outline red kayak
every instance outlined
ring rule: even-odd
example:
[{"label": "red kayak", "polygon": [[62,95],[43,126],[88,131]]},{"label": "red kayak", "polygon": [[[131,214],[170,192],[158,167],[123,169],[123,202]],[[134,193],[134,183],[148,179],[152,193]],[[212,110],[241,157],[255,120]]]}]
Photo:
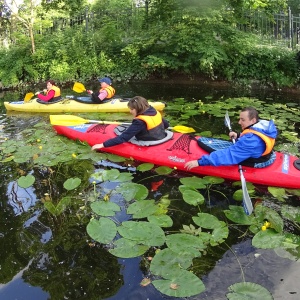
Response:
[{"label": "red kayak", "polygon": [[[184,167],[185,163],[191,160],[199,159],[203,155],[208,153],[197,145],[198,136],[191,138],[190,134],[174,133],[173,138],[161,144],[153,146],[144,146],[138,145],[128,142],[116,146],[100,149],[103,151],[144,162],[152,163],[156,165],[166,166],[180,170],[187,171]],[[274,155],[274,161],[271,165],[261,168],[243,167],[245,180],[250,182],[263,185],[283,187],[286,188],[300,188],[300,161],[297,157],[282,153],[276,152]],[[114,131],[117,125],[109,124],[81,124],[83,125],[70,126],[52,125],[59,135],[63,135],[71,139],[76,140],[85,141],[91,146],[101,143],[116,136]],[[192,169],[188,172],[199,175],[207,175],[220,177],[236,181],[240,181],[240,176],[237,165],[231,166],[223,166],[219,167],[209,166],[200,166]]]}]

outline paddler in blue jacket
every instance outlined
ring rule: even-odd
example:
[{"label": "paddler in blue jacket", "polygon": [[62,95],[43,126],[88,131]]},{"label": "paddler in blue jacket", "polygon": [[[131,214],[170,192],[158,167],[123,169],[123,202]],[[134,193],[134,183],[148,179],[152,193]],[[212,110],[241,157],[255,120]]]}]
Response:
[{"label": "paddler in blue jacket", "polygon": [[131,125],[120,135],[114,138],[108,140],[101,144],[97,144],[92,147],[92,150],[100,149],[104,147],[109,147],[121,144],[128,141],[135,136],[137,140],[148,141],[155,141],[164,139],[166,135],[165,129],[169,127],[169,122],[163,118],[160,113],[156,109],[149,105],[148,101],[144,98],[140,96],[136,96],[129,100],[128,105],[130,112],[134,118]]},{"label": "paddler in blue jacket", "polygon": [[251,159],[252,162],[256,160],[258,161],[263,157],[268,155],[271,153],[275,143],[275,139],[277,136],[277,130],[274,121],[260,120],[257,110],[252,107],[246,107],[241,111],[239,121],[242,130],[241,134],[231,131],[229,135],[231,139],[236,139],[236,143],[225,149],[214,151],[207,155],[203,155],[200,159],[187,162],[184,167],[189,170],[195,167],[212,165],[213,166],[223,166],[243,163],[245,161]]}]

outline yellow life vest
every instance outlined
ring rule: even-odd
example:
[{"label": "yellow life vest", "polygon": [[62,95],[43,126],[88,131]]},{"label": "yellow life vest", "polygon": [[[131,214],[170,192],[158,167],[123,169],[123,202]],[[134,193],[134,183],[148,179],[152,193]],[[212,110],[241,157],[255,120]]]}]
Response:
[{"label": "yellow life vest", "polygon": [[107,96],[106,99],[108,99],[112,98],[115,94],[115,90],[112,86],[108,86],[108,87],[100,89],[99,93],[100,92],[104,90],[107,92]]},{"label": "yellow life vest", "polygon": [[166,138],[166,134],[161,114],[158,112],[155,113],[157,114],[153,116],[145,115],[138,115],[138,116],[134,118],[137,119],[141,120],[145,122],[147,127],[147,131],[139,133],[136,136],[137,140],[149,141],[160,140]]},{"label": "yellow life vest", "polygon": [[[61,92],[59,87],[53,85],[51,89],[52,91],[53,89],[55,93],[53,98],[55,98],[61,96]],[[47,94],[48,94],[50,90],[48,92],[47,90]]]},{"label": "yellow life vest", "polygon": [[271,138],[260,132],[253,129],[246,129],[241,133],[240,137],[241,136],[247,133],[251,133],[255,134],[261,138],[265,143],[266,144],[266,148],[263,154],[261,155],[263,156],[268,154],[272,151],[275,144],[275,139],[273,138]]},{"label": "yellow life vest", "polygon": [[146,123],[147,127],[147,130],[150,130],[156,127],[162,123],[162,117],[160,113],[160,112],[157,111],[156,115],[152,116],[146,115],[139,115],[136,117],[134,118],[142,120]]}]

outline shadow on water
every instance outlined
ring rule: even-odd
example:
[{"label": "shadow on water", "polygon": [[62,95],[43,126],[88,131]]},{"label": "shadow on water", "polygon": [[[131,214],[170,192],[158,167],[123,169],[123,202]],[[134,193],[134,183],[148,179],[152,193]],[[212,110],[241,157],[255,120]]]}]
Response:
[{"label": "shadow on water", "polygon": [[[52,181],[49,171],[42,172],[34,170],[33,166],[21,164],[6,163],[1,166],[0,203],[0,300],[47,300],[77,299],[142,300],[178,299],[160,294],[152,285],[142,287],[140,283],[148,274],[145,257],[119,259],[111,255],[104,246],[92,242],[86,232],[87,216],[78,215],[78,207],[83,205],[77,202],[72,204],[68,211],[56,217],[46,212],[43,207],[47,192],[51,188],[58,195],[63,195],[62,186]],[[299,289],[283,291],[279,289],[283,281],[289,281],[289,268],[295,265],[293,261],[277,256],[273,250],[256,249],[251,244],[251,239],[243,237],[238,229],[232,228],[233,237],[226,242],[228,246],[222,245],[211,252],[206,261],[196,259],[194,263],[197,267],[197,274],[204,282],[206,289],[202,294],[184,299],[225,300],[230,285],[244,280],[257,283],[265,287],[279,299],[299,299]],[[117,93],[125,97],[141,95],[149,99],[171,101],[175,98],[184,98],[188,101],[234,97],[241,96],[258,98],[262,100],[286,103],[291,102],[300,104],[298,95],[264,89],[254,90],[241,90],[225,85],[198,84],[150,83],[131,83],[126,85],[116,84]],[[18,134],[26,128],[30,128],[40,121],[47,121],[48,115],[6,113],[2,102],[23,98],[18,92],[3,92],[0,96],[1,105],[0,120],[1,140],[8,138],[20,138]],[[137,182],[142,180],[144,185],[149,188],[151,196],[158,199],[167,192],[174,199],[179,199],[178,186],[178,178],[163,178],[163,183],[157,190],[153,190],[152,181],[149,174],[137,174],[133,165],[129,171],[133,173]],[[217,194],[212,193],[210,199],[206,204],[206,210],[218,214],[232,203],[232,190],[225,184],[220,187],[229,200],[220,199]],[[34,172],[36,179],[34,186],[26,189],[19,188],[15,180],[26,172]],[[79,173],[78,169],[68,168],[56,171],[69,177]],[[185,211],[184,204],[175,200],[174,211]],[[181,214],[174,227],[182,225],[187,215]],[[125,207],[118,217],[119,223],[129,217],[125,213]],[[68,95],[74,93],[70,88],[64,88],[62,92]],[[99,84],[91,83],[91,88],[97,89]],[[107,162],[107,168],[118,166]],[[84,170],[95,166],[83,166]],[[113,188],[106,185],[106,189]]]}]

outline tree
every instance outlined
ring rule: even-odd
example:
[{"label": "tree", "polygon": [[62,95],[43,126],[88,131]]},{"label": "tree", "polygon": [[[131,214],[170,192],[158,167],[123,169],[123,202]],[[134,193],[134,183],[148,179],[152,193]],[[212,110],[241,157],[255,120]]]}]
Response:
[{"label": "tree", "polygon": [[41,5],[41,0],[26,0],[22,1],[10,0],[11,1],[4,0],[4,4],[9,12],[10,20],[10,24],[11,36],[13,36],[13,32],[18,30],[18,23],[23,25],[27,31],[26,33],[30,38],[31,43],[32,53],[35,53],[34,28],[34,24],[36,20],[37,16],[37,7]]}]

